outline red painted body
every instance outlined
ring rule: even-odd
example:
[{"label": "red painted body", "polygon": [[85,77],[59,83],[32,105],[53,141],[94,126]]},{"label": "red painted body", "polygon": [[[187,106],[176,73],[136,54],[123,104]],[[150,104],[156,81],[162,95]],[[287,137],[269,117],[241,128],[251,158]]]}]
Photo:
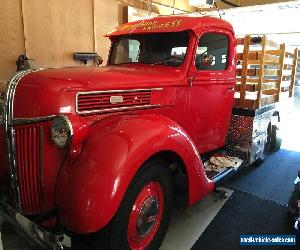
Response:
[{"label": "red painted body", "polygon": [[[119,36],[131,33],[171,32],[188,30],[190,39],[186,57],[183,64],[177,67],[171,67],[159,65],[128,64],[117,66],[50,69],[32,73],[24,77],[17,87],[14,104],[14,118],[30,118],[64,114],[68,116],[74,128],[74,139],[68,149],[58,149],[51,140],[50,122],[46,123],[44,129],[43,167],[44,211],[48,211],[58,206],[60,223],[73,232],[85,234],[96,231],[105,226],[114,216],[133,177],[145,161],[158,152],[169,151],[175,153],[183,162],[188,176],[189,206],[194,204],[214,189],[214,183],[206,177],[200,156],[201,154],[224,146],[230,120],[233,101],[233,93],[230,88],[235,85],[236,47],[234,35],[231,25],[220,19],[204,17],[199,18],[173,16],[175,17],[162,17],[151,20],[152,24],[140,22],[121,27],[108,35],[113,42]],[[148,89],[161,88],[151,92],[151,105],[159,105],[154,108],[117,112],[109,112],[102,114],[81,115],[76,112],[75,100],[77,92],[117,90]],[[228,69],[221,72],[211,71],[203,71],[194,78],[197,71],[194,64],[196,45],[200,36],[209,31],[227,34],[229,38],[229,62]]]}]

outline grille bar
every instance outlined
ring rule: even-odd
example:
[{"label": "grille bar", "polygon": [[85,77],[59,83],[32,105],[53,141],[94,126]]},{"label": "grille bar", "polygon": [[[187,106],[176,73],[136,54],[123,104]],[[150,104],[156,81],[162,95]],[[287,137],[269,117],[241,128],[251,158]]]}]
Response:
[{"label": "grille bar", "polygon": [[22,212],[25,214],[36,214],[42,212],[43,202],[42,180],[41,177],[41,157],[40,153],[42,133],[42,127],[39,125],[32,125],[24,127],[16,127],[15,129],[16,149],[15,147],[16,155],[16,164],[18,176],[18,183],[20,195]]}]

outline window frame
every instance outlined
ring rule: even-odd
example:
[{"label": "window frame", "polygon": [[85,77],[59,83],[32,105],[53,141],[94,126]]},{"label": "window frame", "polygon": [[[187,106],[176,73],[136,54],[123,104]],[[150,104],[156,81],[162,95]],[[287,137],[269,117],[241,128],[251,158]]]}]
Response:
[{"label": "window frame", "polygon": [[[232,55],[231,57],[232,51],[232,36],[231,32],[226,30],[225,33],[223,30],[213,29],[209,29],[204,31],[197,37],[195,51],[194,55],[193,64],[195,69],[200,72],[227,72],[231,70],[232,66]],[[200,41],[203,36],[207,35],[208,34],[215,34],[222,35],[226,36],[228,40],[227,55],[226,54],[227,57],[226,62],[227,64],[225,69],[218,70],[206,69],[198,69],[196,65],[197,50],[199,46]]]},{"label": "window frame", "polygon": [[162,66],[174,68],[180,68],[184,66],[187,62],[188,54],[190,53],[192,37],[191,32],[188,30],[182,30],[184,31],[172,32],[155,32],[156,34],[165,33],[177,33],[186,32],[188,37],[187,43],[187,47],[185,55],[181,64],[176,66],[171,65],[159,64],[153,64],[147,63],[147,64],[139,62],[134,62],[120,63],[118,64],[112,63],[113,55],[115,47],[119,43],[121,39],[127,38],[129,39],[131,38],[136,40],[140,42],[141,44],[142,49],[144,45],[143,42],[142,44],[141,39],[136,38],[140,35],[146,35],[149,33],[128,34],[119,36],[114,39],[111,46],[108,61],[108,65],[111,66],[118,66],[136,64],[141,64],[149,66],[154,66],[152,65],[158,66]]}]

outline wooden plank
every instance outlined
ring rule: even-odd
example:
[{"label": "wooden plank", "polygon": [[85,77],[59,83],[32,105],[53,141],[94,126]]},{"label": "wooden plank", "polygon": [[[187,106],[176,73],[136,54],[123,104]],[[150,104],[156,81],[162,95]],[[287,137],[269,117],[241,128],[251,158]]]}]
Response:
[{"label": "wooden plank", "polygon": [[73,52],[79,51],[84,52],[94,52],[94,32],[93,9],[93,0],[70,0],[66,1],[54,0],[33,0],[29,1],[23,0],[24,29],[25,39],[27,42],[28,56],[34,58],[39,66],[45,67],[62,66],[77,66],[81,64],[77,61],[73,61]]},{"label": "wooden plank", "polygon": [[234,107],[239,108],[251,109],[255,109],[254,104],[255,106],[255,101],[251,100],[244,100],[244,102],[242,105],[240,101],[242,101],[239,98],[235,98],[234,101]]},{"label": "wooden plank", "polygon": [[247,70],[248,66],[248,56],[250,44],[250,37],[249,35],[244,38],[244,43],[243,60],[241,76],[241,80],[240,95],[240,100],[239,105],[243,106],[245,101],[246,89]]},{"label": "wooden plank", "polygon": [[271,40],[268,40],[267,38],[265,45],[266,43],[266,46],[278,49],[280,48],[280,44],[278,44],[275,42]]},{"label": "wooden plank", "polygon": [[266,50],[266,54],[272,55],[276,55],[279,56],[283,53],[282,52],[281,50]]},{"label": "wooden plank", "polygon": [[[234,107],[237,107],[249,109],[256,109],[257,107],[257,99],[255,100],[249,99],[245,99],[243,104],[242,105],[239,98],[235,98],[234,101]],[[271,104],[276,102],[276,95],[262,95],[260,99],[261,107]]]},{"label": "wooden plank", "polygon": [[265,74],[266,71],[264,70],[265,66],[265,56],[267,41],[267,39],[265,35],[263,35],[262,42],[261,58],[260,61],[260,68],[258,78],[259,78],[257,90],[257,98],[255,107],[257,108],[261,107],[262,103],[261,94],[262,96],[261,87],[264,80]]},{"label": "wooden plank", "polygon": [[[273,83],[263,83],[261,87],[262,92],[263,91],[272,89],[276,89],[277,91],[276,86],[276,82],[271,82]],[[253,92],[254,92],[258,91],[257,87],[257,83],[248,83],[247,81],[246,87],[246,91]],[[236,91],[240,92],[240,84],[237,84],[236,87]]]},{"label": "wooden plank", "polygon": [[102,36],[108,33],[112,30],[117,26],[123,24],[123,22],[128,20],[128,10],[125,6],[117,3],[121,1],[101,0],[95,0],[95,17],[96,21],[95,26],[97,37],[96,41],[97,45],[97,52],[103,59],[103,65],[106,65],[107,60],[111,43],[110,39]]},{"label": "wooden plank", "polygon": [[243,53],[237,53],[237,60],[243,60]]},{"label": "wooden plank", "polygon": [[246,83],[258,83],[259,81],[259,79],[257,78],[247,78],[246,81]]},{"label": "wooden plank", "polygon": [[281,66],[279,72],[279,78],[280,80],[276,86],[278,88],[278,92],[276,96],[276,101],[279,101],[280,99],[281,86],[283,78],[284,65],[285,55],[286,48],[285,43],[283,43],[280,48],[281,52],[282,52],[280,56],[280,60]]},{"label": "wooden plank", "polygon": [[7,1],[0,1],[0,8],[1,12],[0,17],[0,63],[0,81],[7,81],[11,75],[15,73],[16,69],[16,61],[19,55],[25,54],[24,37],[22,17],[21,2],[20,0],[11,0]]},{"label": "wooden plank", "polygon": [[247,75],[249,76],[253,76],[251,77],[256,76],[258,75],[258,71],[260,70],[252,69],[247,69]]},{"label": "wooden plank", "polygon": [[272,82],[279,84],[277,83],[280,83],[280,79],[275,80],[277,79],[264,79],[264,83],[271,83],[269,82],[273,83]]},{"label": "wooden plank", "polygon": [[280,70],[278,69],[264,69],[263,72],[264,76],[278,76],[280,72]]},{"label": "wooden plank", "polygon": [[260,59],[260,55],[258,51],[249,51],[248,59],[251,60],[259,60]]},{"label": "wooden plank", "polygon": [[297,66],[298,58],[298,50],[299,49],[295,48],[294,53],[294,62],[295,62],[292,68],[292,73],[291,82],[290,86],[289,97],[292,97],[293,95],[294,86],[295,82],[295,75]]},{"label": "wooden plank", "polygon": [[[247,69],[247,76],[252,77],[253,77],[257,76],[259,69]],[[237,76],[241,76],[242,74],[243,66],[242,68],[238,68],[236,72]]]},{"label": "wooden plank", "polygon": [[279,59],[277,59],[277,62],[269,61],[265,61],[265,65],[279,66],[282,64],[279,62]]},{"label": "wooden plank", "polygon": [[277,82],[268,82],[267,84],[265,81],[262,85],[262,90],[276,89],[278,92],[277,86]]},{"label": "wooden plank", "polygon": [[265,60],[266,62],[275,63],[280,63],[280,57],[276,55],[266,54],[265,56]]},{"label": "wooden plank", "polygon": [[248,65],[260,65],[261,61],[259,60],[248,60]]},{"label": "wooden plank", "polygon": [[[248,60],[248,65],[260,65],[260,60]],[[279,59],[275,59],[277,60],[277,62],[271,61],[265,61],[265,65],[279,65],[280,63],[279,64]],[[238,65],[242,65],[243,61],[244,60],[238,60]]]},{"label": "wooden plank", "polygon": [[92,4],[93,20],[93,37],[94,51],[97,51],[98,46],[97,41],[97,32],[96,25],[97,21],[96,10],[96,0],[92,0]]},{"label": "wooden plank", "polygon": [[244,38],[237,38],[236,41],[237,41],[237,45],[244,45]]},{"label": "wooden plank", "polygon": [[276,95],[278,93],[278,89],[264,89],[266,90],[262,90],[262,94],[265,95]]},{"label": "wooden plank", "polygon": [[261,107],[271,104],[276,102],[276,95],[269,95],[261,97],[260,102]]}]

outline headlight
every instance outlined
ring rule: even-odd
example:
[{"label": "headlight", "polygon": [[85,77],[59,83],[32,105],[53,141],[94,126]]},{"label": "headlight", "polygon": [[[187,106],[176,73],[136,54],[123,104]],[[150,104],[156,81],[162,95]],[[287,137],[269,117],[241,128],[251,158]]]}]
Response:
[{"label": "headlight", "polygon": [[57,116],[59,117],[55,117],[52,122],[51,133],[51,137],[53,142],[56,146],[60,148],[64,148],[68,146],[71,142],[73,135],[73,130],[72,125],[68,118],[65,116]]}]

